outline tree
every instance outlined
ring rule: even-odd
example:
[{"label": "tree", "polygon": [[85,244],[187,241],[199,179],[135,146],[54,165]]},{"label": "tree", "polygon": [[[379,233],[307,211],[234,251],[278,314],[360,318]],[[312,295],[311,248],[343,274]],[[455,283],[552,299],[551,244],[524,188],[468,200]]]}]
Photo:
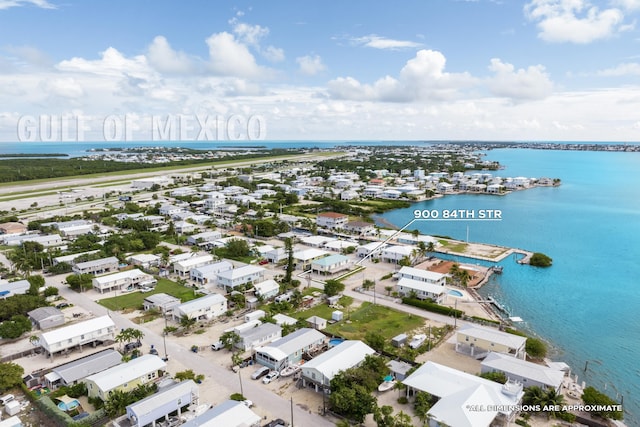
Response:
[{"label": "tree", "polygon": [[45,289],[43,294],[46,299],[46,297],[55,296],[59,294],[59,292],[58,288],[51,286],[50,286]]},{"label": "tree", "polygon": [[197,323],[197,319],[196,318],[192,318],[186,315],[182,315],[180,319],[180,325],[187,331],[191,329]]},{"label": "tree", "polygon": [[385,288],[384,288],[387,293],[388,297],[390,295],[392,290],[393,290],[393,286],[385,286]]},{"label": "tree", "polygon": [[[582,399],[585,405],[603,405],[601,406],[619,405],[620,403],[615,401],[608,396],[593,387],[590,386],[585,388],[582,397]],[[616,420],[623,420],[623,411],[610,411],[602,410],[595,412],[599,416]]]},{"label": "tree", "polygon": [[375,286],[375,281],[370,279],[364,279],[362,283],[362,288],[366,291],[367,291],[373,287]]},{"label": "tree", "polygon": [[231,331],[223,333],[220,337],[220,342],[221,340],[223,344],[226,350],[232,350],[235,344],[239,343],[241,340],[241,338],[236,332],[232,331]]},{"label": "tree", "polygon": [[226,247],[228,255],[233,258],[244,257],[250,255],[250,249],[247,241],[242,239],[232,239],[227,243]]},{"label": "tree", "polygon": [[528,337],[525,345],[525,349],[527,353],[530,357],[540,359],[545,357],[547,353],[547,345],[541,340],[537,338]]},{"label": "tree", "polygon": [[331,408],[338,413],[351,419],[358,423],[363,423],[366,415],[373,412],[376,407],[376,400],[364,386],[358,384],[354,384],[350,387],[342,387],[336,390],[332,385],[329,401]]},{"label": "tree", "polygon": [[532,255],[532,256],[529,263],[531,266],[542,267],[550,267],[552,264],[552,258],[551,258],[546,255],[542,253],[537,252]]},{"label": "tree", "polygon": [[479,374],[479,376],[483,378],[500,384],[504,384],[507,382],[507,378],[505,374],[502,372],[497,371],[495,372],[487,372]]},{"label": "tree", "polygon": [[45,285],[45,280],[42,276],[38,275],[33,275],[35,276],[29,276],[27,279],[30,284],[30,287],[27,294],[36,296],[39,295],[39,289]]},{"label": "tree", "polygon": [[30,320],[26,316],[22,315],[15,315],[10,318],[12,319],[0,323],[0,337],[5,338],[12,339],[20,337],[24,332],[31,331],[32,327]]},{"label": "tree", "polygon": [[285,276],[284,281],[287,284],[291,282],[294,268],[293,247],[293,242],[291,238],[285,238],[285,250],[287,254],[287,260]]},{"label": "tree", "polygon": [[384,349],[385,343],[385,338],[381,334],[374,332],[368,332],[365,336],[364,340],[369,346],[378,352],[380,352]]},{"label": "tree", "polygon": [[431,241],[427,244],[426,248],[427,252],[432,256],[432,255],[435,250],[435,245],[433,241]]},{"label": "tree", "polygon": [[24,374],[24,370],[21,366],[11,362],[5,363],[0,363],[0,391],[3,392],[12,388],[19,386],[22,382],[22,378]]},{"label": "tree", "polygon": [[416,393],[414,403],[414,410],[416,414],[422,423],[426,423],[428,419],[428,411],[431,409],[433,397],[429,393],[420,391],[421,392]]},{"label": "tree", "polygon": [[337,280],[332,279],[325,281],[324,292],[328,297],[330,297],[336,295],[345,290],[345,285],[341,282]]}]

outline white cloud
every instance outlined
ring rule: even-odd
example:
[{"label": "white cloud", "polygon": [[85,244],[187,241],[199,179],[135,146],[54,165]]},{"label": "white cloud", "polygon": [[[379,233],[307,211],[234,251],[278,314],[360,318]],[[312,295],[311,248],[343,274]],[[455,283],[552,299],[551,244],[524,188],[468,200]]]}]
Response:
[{"label": "white cloud", "polygon": [[411,48],[417,48],[422,46],[422,43],[404,40],[399,40],[383,37],[373,34],[367,36],[350,38],[353,44],[379,49],[384,49],[397,50]]},{"label": "white cloud", "polygon": [[326,69],[326,67],[323,63],[321,57],[318,55],[308,55],[296,58],[296,62],[299,64],[300,72],[307,75],[314,75]]},{"label": "white cloud", "polygon": [[613,3],[623,8],[624,9],[631,11],[640,10],[640,0],[615,0]]},{"label": "white cloud", "polygon": [[254,46],[258,46],[261,39],[265,37],[269,34],[269,30],[267,27],[263,27],[259,25],[253,25],[245,23],[240,21],[236,18],[232,18],[229,22],[230,25],[232,25],[232,30],[241,42],[250,45]]},{"label": "white cloud", "polygon": [[56,6],[50,3],[46,0],[0,0],[0,10],[8,9],[14,7],[19,7],[29,5],[33,5],[40,8],[47,9],[56,9]]},{"label": "white cloud", "polygon": [[30,65],[33,65],[39,67],[47,67],[51,65],[52,61],[48,55],[40,50],[34,47],[30,46],[10,46],[5,48],[6,51],[18,57],[18,59],[25,62]]},{"label": "white cloud", "polygon": [[156,36],[148,48],[146,56],[150,64],[157,70],[163,73],[169,73],[173,74],[188,73],[193,70],[193,63],[186,53],[173,50],[165,37],[161,36]]},{"label": "white cloud", "polygon": [[284,50],[270,45],[266,48],[261,51],[261,55],[271,62],[282,62],[285,58]]},{"label": "white cloud", "polygon": [[511,98],[517,100],[541,99],[550,95],[553,89],[553,84],[542,65],[530,66],[526,69],[521,69],[515,70],[515,67],[511,64],[503,62],[499,59],[493,58],[489,67],[495,74],[488,82],[488,88],[494,95]]},{"label": "white cloud", "polygon": [[450,99],[456,97],[458,91],[474,83],[475,79],[467,73],[451,73],[445,72],[446,59],[441,52],[430,50],[419,50],[415,57],[409,60],[401,70],[397,79],[390,76],[386,76],[378,80],[372,85],[363,84],[351,77],[335,79],[329,82],[328,87],[331,96],[344,99],[377,100],[395,102],[402,102]]},{"label": "white cloud", "polygon": [[533,0],[524,6],[525,13],[530,20],[536,22],[540,31],[538,35],[541,39],[551,42],[569,42],[579,44],[587,44],[596,40],[608,38],[623,31],[629,30],[631,27],[623,23],[624,17],[623,13],[620,9],[612,8],[601,10],[597,7],[592,5],[586,0]]},{"label": "white cloud", "polygon": [[72,99],[81,97],[84,93],[82,88],[75,79],[68,77],[63,78],[59,78],[50,80],[43,82],[44,88],[46,92],[52,95],[68,98]]},{"label": "white cloud", "polygon": [[69,60],[65,60],[56,65],[56,68],[63,71],[82,73],[88,73],[98,75],[108,75],[119,76],[130,75],[136,77],[145,78],[149,77],[152,73],[148,65],[146,57],[142,55],[136,56],[131,58],[127,58],[116,49],[112,47],[108,47],[104,52],[101,52],[101,59],[97,60],[92,60],[76,57]]},{"label": "white cloud", "polygon": [[624,63],[612,68],[605,69],[597,72],[597,75],[602,76],[612,76],[616,77],[623,76],[635,76],[640,75],[640,63]]},{"label": "white cloud", "polygon": [[260,68],[257,64],[254,57],[246,46],[240,42],[231,34],[227,32],[223,32],[211,35],[206,41],[209,48],[210,60],[211,69],[218,74],[227,76],[254,77],[260,73]]}]

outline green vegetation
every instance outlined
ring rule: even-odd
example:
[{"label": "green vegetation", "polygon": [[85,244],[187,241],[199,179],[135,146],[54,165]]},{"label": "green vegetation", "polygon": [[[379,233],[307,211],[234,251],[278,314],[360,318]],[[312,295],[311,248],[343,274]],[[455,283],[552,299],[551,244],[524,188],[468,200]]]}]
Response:
[{"label": "green vegetation", "polygon": [[532,358],[541,359],[545,357],[547,353],[548,349],[546,343],[540,339],[530,336],[523,332],[512,328],[506,328],[505,332],[528,338],[527,339],[525,346],[526,351],[528,356]]},{"label": "green vegetation", "polygon": [[442,246],[442,248],[447,250],[451,252],[460,253],[465,253],[468,247],[468,243],[449,241],[450,240],[439,239],[438,241]]},{"label": "green vegetation", "polygon": [[325,294],[329,297],[331,297],[337,295],[341,292],[344,291],[345,287],[344,283],[343,283],[338,280],[336,280],[330,279],[325,282],[324,291]]},{"label": "green vegetation", "polygon": [[22,295],[18,294],[5,299],[0,299],[0,321],[12,320],[13,316],[20,315],[24,316],[24,314],[32,310],[43,306],[47,306],[48,304],[42,296],[37,296],[26,294]]},{"label": "green vegetation", "polygon": [[[590,386],[585,388],[582,397],[582,399],[585,405],[619,405],[620,403],[615,401],[608,396],[594,388]],[[623,411],[600,411],[595,413],[602,417],[617,420],[623,420]]]},{"label": "green vegetation", "polygon": [[190,379],[198,383],[200,383],[205,379],[205,375],[203,374],[195,374],[193,370],[189,369],[188,370],[177,372],[174,376],[175,379],[181,381],[188,380]]},{"label": "green vegetation", "polygon": [[478,375],[482,378],[490,380],[500,384],[504,384],[507,382],[507,378],[505,374],[502,372],[485,372]]},{"label": "green vegetation", "polygon": [[4,338],[13,339],[20,337],[25,332],[31,331],[32,327],[31,322],[26,316],[22,315],[13,315],[10,320],[6,320],[0,324],[0,337]]},{"label": "green vegetation", "polygon": [[24,369],[21,366],[11,362],[5,363],[0,363],[0,392],[3,392],[12,388],[18,386],[22,383],[22,378],[24,373]]},{"label": "green vegetation", "polygon": [[537,252],[532,255],[532,256],[529,263],[531,266],[542,267],[548,267],[552,265],[552,259],[546,255],[542,253]]},{"label": "green vegetation", "polygon": [[405,304],[413,306],[432,312],[449,316],[460,318],[465,315],[464,311],[436,304],[427,300],[422,300],[415,298],[406,297],[402,299],[403,304]]},{"label": "green vegetation", "polygon": [[98,303],[109,309],[116,310],[135,309],[142,306],[144,298],[157,293],[165,293],[180,299],[183,303],[196,298],[194,289],[183,286],[164,278],[160,278],[152,291],[146,293],[136,292],[132,292],[110,298],[106,298],[98,301]]},{"label": "green vegetation", "polygon": [[104,403],[104,409],[106,414],[110,417],[114,418],[124,414],[128,405],[143,399],[157,391],[157,384],[140,384],[134,389],[128,392],[122,391],[117,389],[112,391],[109,395],[109,397]]}]

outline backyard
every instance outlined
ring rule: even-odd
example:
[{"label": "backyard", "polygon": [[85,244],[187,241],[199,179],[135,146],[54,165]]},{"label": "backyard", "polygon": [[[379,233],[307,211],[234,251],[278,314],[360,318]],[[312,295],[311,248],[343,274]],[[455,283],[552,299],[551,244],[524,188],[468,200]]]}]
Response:
[{"label": "backyard", "polygon": [[197,297],[193,288],[182,286],[168,279],[160,278],[152,291],[148,292],[140,292],[136,291],[120,295],[116,297],[102,299],[97,302],[110,310],[118,311],[120,310],[137,309],[141,307],[145,298],[151,295],[159,293],[165,293],[174,296],[184,302],[194,299]]}]

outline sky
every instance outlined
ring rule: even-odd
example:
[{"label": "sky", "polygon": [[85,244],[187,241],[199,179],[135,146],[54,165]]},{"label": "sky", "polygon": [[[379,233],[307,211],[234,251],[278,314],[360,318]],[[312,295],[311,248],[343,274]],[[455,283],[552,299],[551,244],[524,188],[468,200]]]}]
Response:
[{"label": "sky", "polygon": [[511,0],[305,1],[154,1],[0,0],[0,142],[107,140],[409,140],[598,141],[640,142],[640,0]]}]

